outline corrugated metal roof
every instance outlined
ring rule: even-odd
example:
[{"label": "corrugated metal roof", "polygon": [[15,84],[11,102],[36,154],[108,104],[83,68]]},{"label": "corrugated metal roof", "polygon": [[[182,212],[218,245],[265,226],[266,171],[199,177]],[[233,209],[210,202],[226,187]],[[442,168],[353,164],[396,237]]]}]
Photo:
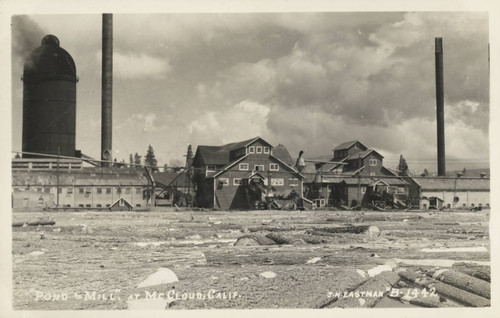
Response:
[{"label": "corrugated metal roof", "polygon": [[423,192],[424,191],[438,190],[442,191],[447,190],[452,191],[477,190],[490,191],[490,180],[486,178],[476,178],[472,179],[468,178],[443,179],[431,177],[428,178],[422,178],[414,179],[416,183],[420,185]]}]

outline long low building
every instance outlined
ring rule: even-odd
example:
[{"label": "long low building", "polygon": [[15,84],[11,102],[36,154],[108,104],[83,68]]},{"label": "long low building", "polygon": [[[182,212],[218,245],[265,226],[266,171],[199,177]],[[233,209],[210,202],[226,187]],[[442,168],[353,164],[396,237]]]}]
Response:
[{"label": "long low building", "polygon": [[420,208],[425,209],[429,208],[430,198],[436,198],[441,201],[442,207],[449,208],[463,208],[486,207],[490,207],[490,179],[486,177],[469,178],[469,177],[444,178],[436,177],[427,177],[422,178],[413,178],[413,182],[417,183],[420,193]]},{"label": "long low building", "polygon": [[51,208],[55,207],[99,209],[111,208],[115,205],[127,206],[133,208],[142,208],[150,205],[150,195],[151,183],[143,169],[127,168],[84,168],[80,169],[57,169],[35,170],[12,170],[12,203],[13,209],[18,210],[38,208]]}]

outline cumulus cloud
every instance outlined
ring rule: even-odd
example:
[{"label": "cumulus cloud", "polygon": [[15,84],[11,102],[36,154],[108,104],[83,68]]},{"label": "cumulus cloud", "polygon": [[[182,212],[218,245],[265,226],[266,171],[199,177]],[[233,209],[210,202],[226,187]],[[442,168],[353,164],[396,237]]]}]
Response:
[{"label": "cumulus cloud", "polygon": [[[115,58],[115,122],[123,135],[116,134],[116,146],[140,148],[145,140],[165,155],[182,158],[186,144],[223,144],[260,135],[271,142],[285,144],[293,154],[302,148],[310,154],[328,155],[335,145],[345,140],[359,139],[390,157],[402,154],[407,158],[435,158],[435,124],[434,37],[444,37],[445,108],[447,155],[453,158],[488,153],[489,85],[487,54],[488,34],[488,15],[480,12],[344,13],[326,13],[184,14],[116,15],[114,20]],[[89,105],[86,119],[98,120],[100,99],[98,82],[100,77],[93,56],[99,56],[99,31],[83,41],[69,37],[64,42],[65,48],[74,53],[79,72],[78,105]],[[61,23],[63,34],[70,34],[82,28],[82,23]],[[56,26],[59,20],[53,16],[43,20],[45,25]],[[23,91],[15,81],[13,91]],[[77,124],[78,129],[84,130],[85,124]]]},{"label": "cumulus cloud", "polygon": [[200,144],[215,145],[229,143],[247,139],[258,136],[264,137],[270,135],[267,126],[268,115],[270,111],[269,107],[250,100],[246,100],[232,106],[224,112],[218,113],[211,111],[201,115],[189,123],[187,127],[191,140],[198,140]]}]

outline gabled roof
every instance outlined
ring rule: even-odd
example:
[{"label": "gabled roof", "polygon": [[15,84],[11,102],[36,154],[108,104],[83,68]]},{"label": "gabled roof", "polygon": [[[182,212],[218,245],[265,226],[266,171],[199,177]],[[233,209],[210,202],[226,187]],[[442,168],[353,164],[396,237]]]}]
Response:
[{"label": "gabled roof", "polygon": [[213,175],[214,178],[225,172],[228,169],[232,167],[244,159],[248,157],[248,154],[228,164],[222,168],[222,170],[217,173]]},{"label": "gabled roof", "polygon": [[208,146],[202,145],[198,146],[197,151],[195,157],[199,154],[203,160],[206,165],[227,165],[230,161],[230,152],[234,150],[242,148],[247,146],[258,140],[262,141],[270,146],[272,146],[260,137],[256,137],[254,138],[238,142],[227,144],[219,146]]},{"label": "gabled roof", "polygon": [[[369,154],[374,153],[375,153],[382,158],[384,158],[382,155],[375,150],[373,149],[368,149],[364,151],[361,151],[350,156],[348,160],[353,160],[361,158],[359,157],[363,158],[367,157]],[[347,158],[346,159],[347,161]]]},{"label": "gabled roof", "polygon": [[270,156],[277,160],[281,163],[287,167],[293,172],[297,174],[303,178],[304,178],[304,176],[296,170],[296,169],[282,161],[281,159],[276,157],[277,156],[272,155]]},{"label": "gabled roof", "polygon": [[285,163],[290,166],[292,166],[295,164],[294,163],[290,154],[285,146],[281,144],[279,144],[279,145],[273,148],[273,155],[274,157],[279,159]]},{"label": "gabled roof", "polygon": [[125,204],[131,207],[133,206],[125,199],[126,198],[120,197],[118,199],[114,201],[115,202],[111,204],[111,207],[113,207],[118,204],[119,201],[122,200],[123,200]]},{"label": "gabled roof", "polygon": [[330,171],[336,168],[341,165],[337,162],[343,162],[347,161],[350,157],[348,156],[338,161],[330,163],[327,163],[320,168],[324,171]]},{"label": "gabled roof", "polygon": [[357,140],[352,140],[354,141],[349,141],[341,143],[341,144],[334,148],[334,151],[347,149],[351,148],[354,144],[359,143],[365,147],[366,149],[367,147]]}]

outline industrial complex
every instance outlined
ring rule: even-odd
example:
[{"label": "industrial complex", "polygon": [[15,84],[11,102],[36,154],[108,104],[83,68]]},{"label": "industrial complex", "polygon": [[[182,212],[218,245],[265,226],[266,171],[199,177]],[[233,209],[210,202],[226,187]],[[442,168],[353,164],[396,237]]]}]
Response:
[{"label": "industrial complex", "polygon": [[115,165],[112,159],[112,119],[113,43],[112,14],[103,14],[102,59],[102,83],[101,158],[97,159],[85,155],[84,150],[75,150],[76,104],[77,67],[70,54],[64,49],[56,36],[47,35],[41,39],[41,46],[34,50],[25,61],[23,78],[23,126],[22,155],[12,160],[13,186],[12,203],[13,209],[116,209],[139,210],[168,205],[223,209],[294,209],[333,208],[348,209],[364,207],[377,209],[394,208],[459,208],[463,209],[489,207],[489,177],[484,174],[476,176],[447,176],[445,167],[444,113],[443,94],[443,61],[442,38],[436,38],[436,81],[438,178],[414,176],[383,166],[383,154],[366,146],[360,140],[340,141],[334,147],[331,159],[326,161],[307,160],[302,153],[294,160],[284,145],[273,146],[260,137],[224,145],[199,145],[193,155],[190,145],[185,165],[182,169],[158,171],[147,165]]}]

